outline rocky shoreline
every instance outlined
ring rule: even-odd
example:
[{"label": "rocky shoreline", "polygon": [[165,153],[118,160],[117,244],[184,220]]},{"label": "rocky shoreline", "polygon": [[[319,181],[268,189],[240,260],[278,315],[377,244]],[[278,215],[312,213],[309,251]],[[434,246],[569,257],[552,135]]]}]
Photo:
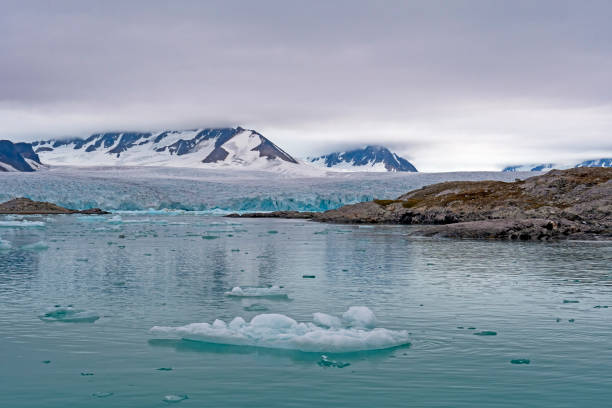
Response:
[{"label": "rocky shoreline", "polygon": [[291,218],[308,219],[320,222],[354,224],[397,224],[418,226],[409,233],[416,235],[461,238],[482,238],[520,240],[548,240],[569,239],[612,240],[612,168],[575,168],[567,170],[553,170],[545,174],[509,183],[496,181],[458,182],[447,182],[435,184],[412,191],[392,200],[378,200],[350,205],[320,213],[288,211],[265,213],[230,214],[229,217],[262,218]]},{"label": "rocky shoreline", "polygon": [[26,215],[49,214],[75,214],[96,215],[111,214],[98,208],[82,210],[77,210],[65,208],[52,203],[46,202],[34,201],[30,199],[21,197],[0,204],[0,214],[17,214]]}]

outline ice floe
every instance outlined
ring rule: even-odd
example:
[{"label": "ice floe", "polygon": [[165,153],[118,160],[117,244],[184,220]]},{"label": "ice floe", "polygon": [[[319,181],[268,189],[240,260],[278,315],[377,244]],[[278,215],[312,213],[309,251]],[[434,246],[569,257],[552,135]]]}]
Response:
[{"label": "ice floe", "polygon": [[[241,317],[234,318],[229,324],[222,320],[217,319],[212,323],[194,323],[178,327],[155,326],[151,329],[151,333],[175,335],[188,340],[230,345],[296,350],[307,352],[330,352],[341,353],[385,349],[409,344],[409,333],[404,330],[391,330],[383,328],[366,329],[365,326],[370,326],[375,319],[374,314],[365,307],[352,307],[345,314],[353,327],[342,322],[340,318],[320,313],[315,314],[312,322],[303,323],[281,314],[259,314],[247,322]],[[356,327],[356,323],[360,323],[360,327]]]},{"label": "ice floe", "polygon": [[268,287],[235,287],[230,291],[225,293],[226,296],[237,297],[269,297],[284,298],[288,298],[288,293],[284,288],[280,286],[275,285]]}]

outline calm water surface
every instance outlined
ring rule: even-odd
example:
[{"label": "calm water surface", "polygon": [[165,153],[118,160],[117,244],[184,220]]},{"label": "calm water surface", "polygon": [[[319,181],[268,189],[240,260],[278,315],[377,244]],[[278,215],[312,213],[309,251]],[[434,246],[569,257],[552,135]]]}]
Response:
[{"label": "calm water surface", "polygon": [[[160,407],[169,405],[161,399],[170,394],[189,396],[177,405],[190,407],[532,407],[608,407],[612,398],[612,244],[585,242],[542,244],[419,239],[406,237],[406,227],[357,227],[282,220],[235,220],[212,216],[121,214],[121,218],[64,216],[27,218],[45,226],[0,224],[0,236],[5,242],[0,252],[0,407]],[[150,334],[149,329],[156,325],[175,326],[241,316],[248,320],[262,311],[245,311],[255,301],[228,298],[224,292],[238,285],[275,285],[285,285],[291,300],[256,300],[271,313],[283,313],[299,321],[311,321],[314,311],[340,315],[351,305],[367,305],[378,317],[380,327],[410,331],[411,346],[388,350],[329,356],[351,364],[345,368],[319,367],[320,354],[198,343]],[[94,322],[48,322],[38,318],[56,305],[70,305],[101,317]],[[476,336],[480,331],[495,331],[496,336]],[[515,359],[528,359],[531,364],[511,364]]]}]

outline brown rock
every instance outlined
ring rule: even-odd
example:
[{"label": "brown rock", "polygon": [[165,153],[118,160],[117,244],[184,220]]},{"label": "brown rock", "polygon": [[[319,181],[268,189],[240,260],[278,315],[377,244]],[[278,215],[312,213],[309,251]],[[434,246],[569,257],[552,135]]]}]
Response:
[{"label": "brown rock", "polygon": [[16,198],[0,204],[0,214],[24,214],[22,215],[35,214],[91,214],[93,215],[108,214],[110,213],[97,208],[82,210],[78,210],[68,209],[49,202],[41,202],[21,197],[23,198]]},{"label": "brown rock", "polygon": [[[406,193],[394,200],[378,200],[346,206],[321,213],[310,213],[306,216],[292,217],[292,212],[284,212],[283,218],[310,218],[316,221],[338,223],[397,224],[411,224],[424,226],[416,229],[414,233],[437,236],[523,240],[576,239],[612,239],[612,168],[575,168],[567,170],[552,170],[546,174],[512,182],[487,181],[439,183]],[[276,217],[275,213],[268,213],[266,217]]]}]

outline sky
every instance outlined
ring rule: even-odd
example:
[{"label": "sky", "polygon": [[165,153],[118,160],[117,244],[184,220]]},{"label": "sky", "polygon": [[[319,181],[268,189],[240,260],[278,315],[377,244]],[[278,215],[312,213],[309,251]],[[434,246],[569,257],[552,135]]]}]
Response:
[{"label": "sky", "polygon": [[410,160],[421,171],[496,170],[510,164],[553,162],[568,163],[612,155],[612,1],[517,0],[325,1],[260,0],[256,1],[169,1],[3,0],[0,18],[0,139],[23,141],[80,136],[102,131],[182,129],[237,125],[257,130],[297,158],[372,144],[383,144]]}]

